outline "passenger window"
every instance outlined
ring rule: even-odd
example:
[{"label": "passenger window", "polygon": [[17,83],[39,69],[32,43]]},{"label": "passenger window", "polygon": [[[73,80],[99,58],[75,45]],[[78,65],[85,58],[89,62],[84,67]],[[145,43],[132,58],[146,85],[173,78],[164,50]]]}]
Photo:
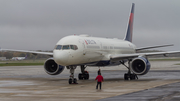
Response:
[{"label": "passenger window", "polygon": [[69,45],[63,45],[63,50],[65,50],[70,49]]}]

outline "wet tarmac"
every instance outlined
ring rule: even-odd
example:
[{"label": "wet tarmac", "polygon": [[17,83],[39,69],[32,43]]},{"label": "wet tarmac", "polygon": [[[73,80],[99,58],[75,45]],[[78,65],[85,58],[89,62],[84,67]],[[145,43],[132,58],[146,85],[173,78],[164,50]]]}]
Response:
[{"label": "wet tarmac", "polygon": [[121,95],[113,97],[103,99],[99,100],[96,101],[180,101],[180,82],[177,83],[174,83],[161,86],[155,87],[156,88],[147,89],[140,91],[139,91],[132,93]]},{"label": "wet tarmac", "polygon": [[[159,62],[155,61],[151,62],[152,66],[151,70],[147,74],[143,76],[139,76],[139,80],[127,81],[123,80],[124,73],[128,72],[124,66],[108,67],[101,68],[105,81],[104,81],[102,86],[102,90],[95,90],[96,83],[95,78],[97,74],[98,67],[87,68],[90,74],[90,80],[78,80],[78,84],[73,84],[69,85],[68,82],[69,75],[69,70],[65,69],[60,75],[54,76],[49,75],[44,72],[43,66],[18,66],[4,67],[0,67],[0,101],[25,101],[25,100],[29,101],[33,100],[34,101],[95,101],[93,100],[102,101],[110,101],[108,100],[114,101],[118,100],[125,101],[179,101],[180,99],[180,65],[174,65],[180,62],[180,61],[171,61]],[[75,77],[78,77],[78,73],[80,72],[80,68],[77,67],[75,73]]]}]

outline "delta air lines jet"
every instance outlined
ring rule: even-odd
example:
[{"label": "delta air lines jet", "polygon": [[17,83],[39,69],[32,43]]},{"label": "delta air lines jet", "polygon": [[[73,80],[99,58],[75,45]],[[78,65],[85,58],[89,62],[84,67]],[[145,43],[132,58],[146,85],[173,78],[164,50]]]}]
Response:
[{"label": "delta air lines jet", "polygon": [[[133,25],[134,9],[135,4],[133,2],[129,20],[127,32],[124,39],[123,40],[106,38],[93,37],[86,35],[75,35],[67,36],[59,40],[55,46],[53,53],[47,52],[28,51],[22,50],[6,49],[2,49],[0,50],[13,51],[22,52],[26,52],[34,54],[42,54],[52,56],[52,58],[47,59],[44,65],[44,68],[46,72],[50,75],[57,75],[61,73],[64,69],[65,67],[70,70],[70,73],[69,84],[78,82],[77,81],[77,80],[74,76],[74,71],[78,65],[81,69],[81,72],[78,76],[79,80],[85,79],[89,79],[89,74],[84,70],[88,66],[94,66],[98,67],[105,66],[113,66],[122,64],[123,65],[127,67],[128,71],[128,72],[124,74],[124,79],[126,80],[130,80],[137,79],[137,75],[145,75],[150,69],[150,63],[147,58],[148,56],[159,55],[164,55],[169,54],[180,53],[180,51],[159,52],[149,53],[137,53],[138,50],[161,47],[170,46],[172,45],[151,46],[153,47],[136,48],[136,47],[132,42]],[[128,66],[127,66],[123,63],[128,62]]]}]

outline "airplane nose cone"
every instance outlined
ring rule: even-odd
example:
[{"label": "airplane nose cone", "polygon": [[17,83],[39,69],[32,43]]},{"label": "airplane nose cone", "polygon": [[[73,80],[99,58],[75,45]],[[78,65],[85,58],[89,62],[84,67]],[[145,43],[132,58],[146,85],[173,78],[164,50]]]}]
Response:
[{"label": "airplane nose cone", "polygon": [[56,63],[63,66],[69,65],[68,64],[69,55],[68,52],[60,50],[54,50],[53,53],[53,57]]}]

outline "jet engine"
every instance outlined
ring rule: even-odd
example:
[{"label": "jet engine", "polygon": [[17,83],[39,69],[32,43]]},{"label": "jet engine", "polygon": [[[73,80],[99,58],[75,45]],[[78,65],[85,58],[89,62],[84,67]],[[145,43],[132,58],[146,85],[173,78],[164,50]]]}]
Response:
[{"label": "jet engine", "polygon": [[130,70],[134,73],[138,75],[143,75],[147,73],[150,69],[150,63],[146,58],[142,57],[138,57],[134,59],[133,59],[130,66]]},{"label": "jet engine", "polygon": [[50,59],[47,59],[44,65],[44,68],[47,74],[52,75],[57,75],[61,73],[64,69],[65,67],[57,64],[54,60],[53,58],[48,58]]}]

